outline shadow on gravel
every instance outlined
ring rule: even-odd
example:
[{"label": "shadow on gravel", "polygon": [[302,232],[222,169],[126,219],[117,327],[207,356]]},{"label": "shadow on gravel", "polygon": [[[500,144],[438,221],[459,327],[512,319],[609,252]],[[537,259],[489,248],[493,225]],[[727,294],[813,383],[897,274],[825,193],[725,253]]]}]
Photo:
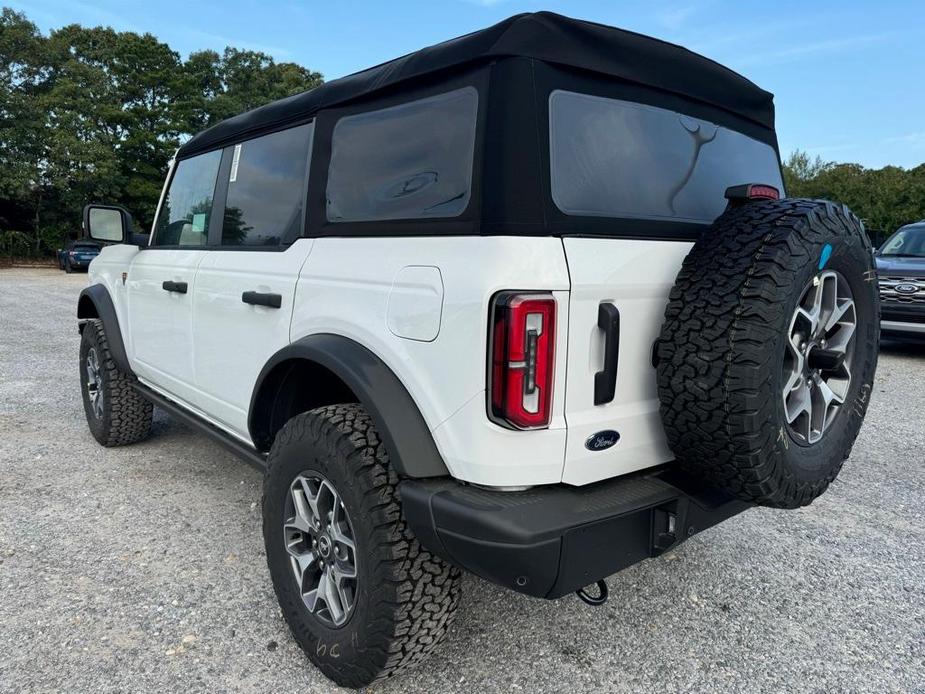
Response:
[{"label": "shadow on gravel", "polygon": [[891,337],[881,337],[881,353],[884,353],[899,356],[909,356],[925,358],[925,336],[921,340]]}]

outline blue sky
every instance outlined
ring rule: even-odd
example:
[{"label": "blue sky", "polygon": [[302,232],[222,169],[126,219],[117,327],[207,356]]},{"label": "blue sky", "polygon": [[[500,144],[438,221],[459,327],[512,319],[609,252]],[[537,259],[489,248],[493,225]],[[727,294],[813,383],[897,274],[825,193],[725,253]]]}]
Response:
[{"label": "blue sky", "polygon": [[481,28],[518,12],[545,9],[626,28],[683,45],[733,68],[776,95],[778,132],[783,155],[798,147],[827,160],[858,162],[871,168],[891,164],[909,167],[925,162],[925,2],[777,0],[770,2],[703,0],[652,1],[556,0],[377,0],[325,2],[234,0],[28,0],[0,0],[28,15],[44,31],[74,22],[154,34],[184,55],[201,48],[223,49],[225,45],[262,50],[281,60],[298,62],[332,79],[439,41]]}]

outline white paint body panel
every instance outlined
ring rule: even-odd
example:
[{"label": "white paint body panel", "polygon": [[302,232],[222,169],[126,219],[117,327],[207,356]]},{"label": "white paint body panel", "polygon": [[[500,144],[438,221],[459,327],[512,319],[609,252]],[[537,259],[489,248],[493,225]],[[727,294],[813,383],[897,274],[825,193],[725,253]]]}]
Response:
[{"label": "white paint body panel", "polygon": [[[400,379],[417,405],[452,476],[489,487],[560,483],[582,485],[671,460],[659,419],[651,348],[660,328],[670,288],[691,243],[608,239],[474,236],[468,237],[386,237],[301,239],[284,251],[163,250],[108,246],[91,265],[90,283],[104,283],[114,300],[129,359],[142,381],[247,443],[247,414],[257,376],[269,358],[289,343],[312,334],[333,333],[353,339],[375,353]],[[488,311],[492,297],[501,290],[551,291],[557,302],[555,374],[550,427],[539,431],[510,431],[488,420],[486,394]],[[621,317],[621,341],[615,401],[593,406],[593,374],[602,367],[603,339],[597,327],[598,305],[605,300],[618,306]],[[606,428],[620,431],[620,441],[608,451],[590,452],[583,446],[589,436]],[[250,290],[281,294],[281,309],[244,305],[240,293]],[[163,280],[186,281],[190,288],[184,296],[162,290]]]},{"label": "white paint body panel", "polygon": [[[295,290],[300,270],[311,252],[314,240],[301,238],[283,252],[252,250],[211,250],[199,266],[193,298],[193,357],[196,387],[193,404],[241,437],[249,440],[247,421],[251,397],[260,371],[272,355],[290,343],[289,331],[295,300]],[[279,309],[247,304],[241,300],[244,291],[281,294],[282,304]]]},{"label": "white paint body panel", "polygon": [[[196,386],[193,358],[193,301],[196,274],[199,264],[207,257],[207,251],[197,248],[188,250],[143,250],[133,257],[126,282],[128,307],[128,331],[130,336],[132,365],[138,376],[156,383],[169,394],[184,401],[195,402]],[[164,281],[187,282],[187,293],[168,292],[161,287]]]},{"label": "white paint body panel", "polygon": [[[566,458],[562,481],[570,484],[581,485],[670,461],[673,457],[668,447],[659,416],[655,369],[652,364],[652,350],[662,324],[669,293],[680,267],[692,244],[680,242],[578,238],[564,238],[563,243],[567,255],[571,279],[566,410],[568,437]],[[603,302],[614,303],[620,312],[620,338],[617,381],[614,401],[594,406],[594,375],[603,368],[603,333],[597,326],[599,306]],[[612,448],[601,451],[589,451],[584,444],[593,433],[608,429],[619,431],[620,439]]]},{"label": "white paint body panel", "polygon": [[[416,402],[452,475],[460,479],[486,485],[551,483],[560,481],[565,449],[565,421],[564,414],[565,370],[557,369],[551,428],[540,432],[510,432],[487,419],[486,394],[488,306],[494,293],[506,289],[558,291],[558,336],[566,337],[568,321],[568,272],[559,238],[466,237],[378,238],[319,238],[300,276],[291,331],[292,340],[316,333],[332,333],[346,336],[368,348],[390,367]],[[431,342],[395,336],[387,323],[394,278],[409,265],[438,267],[445,290],[439,332]],[[562,339],[560,352],[564,355],[565,343]]]},{"label": "white paint body panel", "polygon": [[439,268],[431,266],[409,266],[401,269],[393,280],[388,303],[388,328],[396,336],[419,341],[430,342],[436,339],[440,328],[444,294],[442,279]]}]

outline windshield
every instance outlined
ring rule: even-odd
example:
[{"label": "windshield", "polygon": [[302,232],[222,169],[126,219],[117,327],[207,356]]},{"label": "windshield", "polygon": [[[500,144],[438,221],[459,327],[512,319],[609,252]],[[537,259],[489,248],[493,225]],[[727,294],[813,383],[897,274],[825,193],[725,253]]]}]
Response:
[{"label": "windshield", "polygon": [[881,249],[881,256],[925,257],[925,225],[905,227],[899,230],[885,242]]}]

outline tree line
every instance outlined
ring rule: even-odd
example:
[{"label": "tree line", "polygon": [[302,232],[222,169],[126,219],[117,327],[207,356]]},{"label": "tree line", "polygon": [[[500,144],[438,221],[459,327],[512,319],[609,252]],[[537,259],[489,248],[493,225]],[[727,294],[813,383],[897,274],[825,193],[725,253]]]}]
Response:
[{"label": "tree line", "polygon": [[[279,63],[264,53],[227,47],[222,54],[209,50],[193,52],[186,59],[152,35],[70,25],[44,34],[23,14],[4,7],[0,13],[0,250],[29,255],[49,255],[79,229],[82,206],[90,200],[121,204],[133,213],[140,229],[150,228],[169,160],[182,141],[212,124],[252,108],[322,84],[321,74],[293,63]],[[787,191],[790,196],[825,198],[846,202],[865,222],[875,243],[904,223],[925,219],[925,163],[910,170],[891,166],[871,170],[860,165],[825,162],[798,150],[783,163]]]},{"label": "tree line", "polygon": [[[183,140],[216,122],[271,101],[315,87],[323,82],[321,74],[293,63],[280,63],[262,52],[227,47],[222,54],[209,50],[193,52],[186,59],[152,35],[70,25],[44,34],[23,14],[4,7],[0,13],[0,232],[17,252],[30,255],[50,254],[79,228],[82,207],[91,200],[121,204],[132,212],[140,229],[150,228],[170,158]],[[0,238],[0,252],[7,251]]]},{"label": "tree line", "polygon": [[878,169],[869,169],[858,164],[825,162],[819,157],[811,158],[806,152],[796,151],[784,163],[784,177],[788,195],[795,197],[821,198],[844,202],[862,219],[873,242],[878,244],[899,227],[911,222],[925,220],[925,162],[911,169],[894,166],[888,166]]}]

